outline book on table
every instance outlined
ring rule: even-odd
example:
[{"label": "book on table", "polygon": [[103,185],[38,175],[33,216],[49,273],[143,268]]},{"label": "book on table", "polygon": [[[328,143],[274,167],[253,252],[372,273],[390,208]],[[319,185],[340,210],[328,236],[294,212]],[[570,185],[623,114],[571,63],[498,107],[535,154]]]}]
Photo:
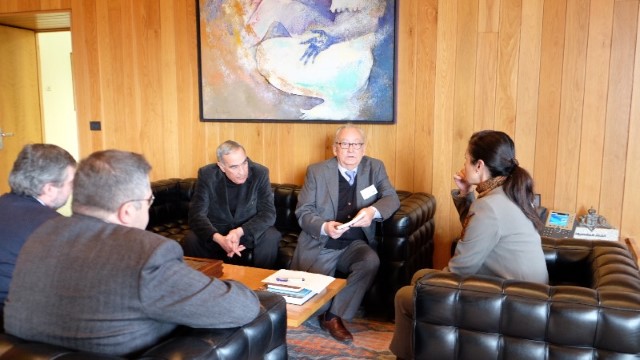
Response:
[{"label": "book on table", "polygon": [[325,289],[334,279],[333,277],[324,275],[300,271],[281,269],[261,281],[266,284],[266,290],[283,296],[287,303],[301,305],[311,298]]}]

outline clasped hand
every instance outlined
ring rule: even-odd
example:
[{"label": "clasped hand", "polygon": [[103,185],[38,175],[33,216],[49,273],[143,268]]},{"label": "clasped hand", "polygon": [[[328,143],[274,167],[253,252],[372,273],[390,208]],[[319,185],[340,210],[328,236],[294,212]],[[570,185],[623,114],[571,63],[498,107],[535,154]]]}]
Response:
[{"label": "clasped hand", "polygon": [[[369,207],[360,210],[356,216],[363,214],[362,218],[351,225],[350,227],[366,227],[370,226],[372,222],[375,215],[375,210]],[[326,224],[325,231],[327,235],[334,239],[338,238],[345,232],[350,228],[346,227],[342,229],[338,229],[338,226],[343,224],[341,222],[333,221],[328,221]]]},{"label": "clasped hand", "polygon": [[216,242],[220,245],[230,258],[234,256],[234,255],[241,256],[241,252],[247,248],[240,244],[240,239],[244,234],[241,228],[237,228],[232,230],[225,236],[218,233],[214,234],[213,239]]}]

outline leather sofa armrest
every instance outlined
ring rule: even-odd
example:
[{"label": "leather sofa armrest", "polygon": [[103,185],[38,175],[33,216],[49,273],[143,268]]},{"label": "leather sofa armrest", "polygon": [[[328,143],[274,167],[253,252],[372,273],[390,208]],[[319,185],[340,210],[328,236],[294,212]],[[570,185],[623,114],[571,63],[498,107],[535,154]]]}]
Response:
[{"label": "leather sofa armrest", "polygon": [[225,329],[187,329],[179,335],[171,338],[147,351],[139,358],[143,360],[180,359],[218,359],[222,360],[279,359],[287,359],[286,334],[286,303],[283,297],[264,291],[256,291],[261,303],[261,310],[257,318],[250,323],[239,328]]}]

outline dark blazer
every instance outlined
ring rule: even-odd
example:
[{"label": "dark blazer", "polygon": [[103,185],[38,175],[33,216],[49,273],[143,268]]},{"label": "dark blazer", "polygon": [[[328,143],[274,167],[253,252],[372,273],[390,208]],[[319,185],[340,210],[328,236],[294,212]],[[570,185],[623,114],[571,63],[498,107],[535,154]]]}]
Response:
[{"label": "dark blazer", "polygon": [[18,255],[25,242],[34,230],[50,219],[61,216],[58,212],[42,204],[37,200],[30,196],[23,196],[10,193],[0,196],[0,313],[1,318],[4,301],[7,295]]},{"label": "dark blazer", "polygon": [[238,206],[234,215],[231,214],[226,189],[226,175],[220,169],[217,164],[210,164],[199,169],[196,187],[190,203],[189,216],[189,226],[201,241],[209,242],[215,232],[225,235],[231,230],[240,226],[242,227],[245,235],[250,244],[262,235],[267,229],[275,224],[276,214],[274,199],[269,177],[269,169],[248,159],[249,175],[246,181],[249,188],[246,199],[238,199]]},{"label": "dark blazer", "polygon": [[[295,214],[302,229],[290,268],[307,271],[325,245],[329,237],[321,234],[321,228],[324,222],[336,219],[338,209],[339,177],[338,163],[336,157],[322,162],[311,165],[307,170],[304,184],[299,195]],[[390,182],[383,163],[379,160],[364,156],[358,167],[356,182],[357,202],[355,206],[359,209],[369,206],[374,206],[380,213],[383,219],[390,217],[400,206],[400,202],[396,192]],[[374,249],[376,248],[375,237],[375,225],[373,221],[370,226],[363,229],[368,242]],[[373,185],[377,190],[377,194],[365,199],[361,196],[361,191]]]}]

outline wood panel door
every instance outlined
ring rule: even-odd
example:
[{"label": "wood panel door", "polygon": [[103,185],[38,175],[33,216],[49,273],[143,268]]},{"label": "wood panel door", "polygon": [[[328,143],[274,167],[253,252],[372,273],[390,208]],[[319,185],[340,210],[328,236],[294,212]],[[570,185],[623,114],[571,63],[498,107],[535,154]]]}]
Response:
[{"label": "wood panel door", "polygon": [[2,138],[3,146],[0,150],[0,194],[9,191],[8,176],[17,155],[25,144],[43,142],[38,75],[37,46],[35,32],[29,30],[0,26],[0,130],[7,134],[12,133],[12,136],[6,136]]}]

